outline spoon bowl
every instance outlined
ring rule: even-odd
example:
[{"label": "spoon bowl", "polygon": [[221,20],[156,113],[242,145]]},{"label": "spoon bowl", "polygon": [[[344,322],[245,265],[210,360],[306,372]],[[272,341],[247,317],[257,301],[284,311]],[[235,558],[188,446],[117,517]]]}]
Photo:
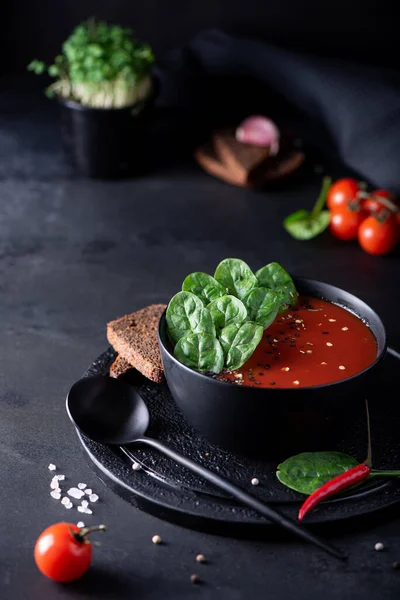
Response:
[{"label": "spoon bowl", "polygon": [[100,376],[82,378],[73,385],[67,396],[66,405],[67,412],[71,420],[82,433],[94,441],[110,445],[125,445],[133,442],[144,435],[149,425],[150,419],[148,408],[139,393],[130,385],[122,381],[108,377]]}]

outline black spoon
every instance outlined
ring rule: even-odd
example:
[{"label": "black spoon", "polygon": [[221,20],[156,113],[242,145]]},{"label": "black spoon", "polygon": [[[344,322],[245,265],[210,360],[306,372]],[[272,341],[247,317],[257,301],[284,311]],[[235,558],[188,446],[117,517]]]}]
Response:
[{"label": "black spoon", "polygon": [[[70,419],[83,434],[94,441],[110,445],[122,446],[133,443],[142,444],[152,447],[229,494],[240,502],[256,511],[274,523],[323,549],[338,558],[346,558],[340,552],[311,533],[301,525],[260,501],[239,487],[234,485],[208,469],[183,456],[156,440],[145,436],[150,420],[149,412],[143,399],[133,387],[125,382],[109,377],[95,376],[81,379],[74,384],[67,396],[66,407]],[[122,448],[126,455],[133,460],[128,450]]]}]

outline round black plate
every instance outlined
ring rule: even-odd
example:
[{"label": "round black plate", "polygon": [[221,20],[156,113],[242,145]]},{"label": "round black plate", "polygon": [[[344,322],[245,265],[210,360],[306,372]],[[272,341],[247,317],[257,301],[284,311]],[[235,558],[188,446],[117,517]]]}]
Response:
[{"label": "round black plate", "polygon": [[[193,528],[231,535],[257,535],[271,525],[266,520],[249,509],[240,505],[202,480],[153,450],[133,446],[129,447],[142,467],[141,471],[133,471],[130,463],[119,450],[94,442],[78,433],[79,438],[98,474],[115,492],[143,510],[165,519]],[[234,455],[212,445],[195,433],[178,410],[166,386],[152,383],[135,371],[130,382],[137,387],[148,405],[151,416],[151,428],[149,435],[156,437],[183,454],[199,462],[245,488],[261,499],[273,504],[283,512],[294,518],[304,497],[286,488],[277,481],[275,474],[277,464]],[[371,419],[374,468],[398,468],[400,461],[398,442],[398,429],[400,406],[390,395],[390,385],[393,381],[399,364],[395,358],[387,356],[380,380],[368,399]],[[374,479],[350,495],[338,497],[320,505],[307,519],[310,524],[327,523],[367,515],[400,502],[400,489],[399,480]],[[338,449],[364,460],[367,448],[365,415],[361,414],[358,423],[350,423],[346,437],[338,442]],[[107,374],[116,353],[110,348],[94,361],[84,376]],[[257,477],[261,483],[256,487],[250,484],[252,477]]]}]

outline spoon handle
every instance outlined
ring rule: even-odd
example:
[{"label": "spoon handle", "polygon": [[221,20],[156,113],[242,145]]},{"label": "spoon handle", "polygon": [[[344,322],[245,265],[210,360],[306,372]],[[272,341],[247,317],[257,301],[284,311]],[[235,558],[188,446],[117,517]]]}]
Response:
[{"label": "spoon handle", "polygon": [[[343,554],[310,532],[301,525],[256,498],[241,488],[231,483],[208,469],[176,452],[159,441],[147,437],[143,437],[133,442],[147,445],[157,450],[191,471],[195,473],[215,486],[229,494],[241,503],[253,509],[271,521],[307,541],[315,544],[337,558],[343,559],[346,558]],[[126,455],[133,460],[128,449],[122,448]]]}]

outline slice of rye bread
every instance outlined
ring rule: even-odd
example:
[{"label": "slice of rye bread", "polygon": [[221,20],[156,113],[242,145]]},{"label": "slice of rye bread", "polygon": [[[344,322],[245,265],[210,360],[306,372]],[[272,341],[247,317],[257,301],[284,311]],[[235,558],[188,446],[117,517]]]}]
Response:
[{"label": "slice of rye bread", "polygon": [[237,174],[228,169],[219,159],[210,140],[196,149],[194,153],[194,157],[198,164],[208,173],[230,184],[242,187],[247,187],[247,180],[245,181]]},{"label": "slice of rye bread", "polygon": [[160,383],[164,381],[164,374],[157,337],[158,324],[161,316],[167,305],[159,304],[146,307],[133,313],[112,321],[107,324],[107,338],[109,342],[117,352],[119,356],[149,379],[156,382]]},{"label": "slice of rye bread", "polygon": [[135,370],[133,366],[127,361],[119,355],[117,357],[110,367],[109,372],[110,376],[116,378],[122,377],[129,374],[130,372]]},{"label": "slice of rye bread", "polygon": [[194,154],[194,158],[203,169],[210,174],[230,184],[242,187],[253,188],[261,188],[270,183],[289,177],[298,170],[303,163],[305,159],[304,153],[295,149],[290,147],[288,143],[282,144],[282,150],[275,156],[271,156],[260,166],[248,173],[245,179],[240,174],[230,170],[219,158],[213,145],[211,139],[209,141],[198,147]]},{"label": "slice of rye bread", "polygon": [[223,131],[213,135],[213,141],[216,154],[231,173],[235,173],[235,175],[244,186],[250,179],[265,171],[264,166],[270,156],[270,148],[241,143],[237,140],[233,131]]}]

